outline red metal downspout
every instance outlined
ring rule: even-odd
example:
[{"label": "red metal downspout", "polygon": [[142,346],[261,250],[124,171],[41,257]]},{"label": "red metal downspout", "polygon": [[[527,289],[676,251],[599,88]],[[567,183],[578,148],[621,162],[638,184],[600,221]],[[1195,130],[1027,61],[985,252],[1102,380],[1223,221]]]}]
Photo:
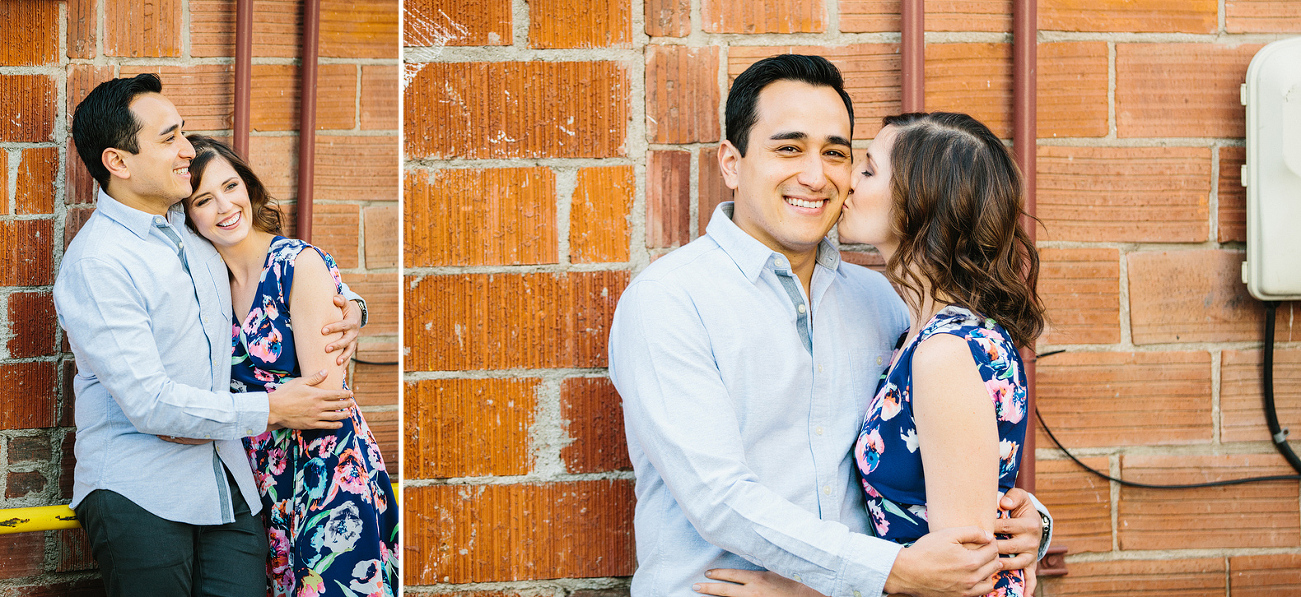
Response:
[{"label": "red metal downspout", "polygon": [[[1026,190],[1026,211],[1032,218],[1036,212],[1036,146],[1037,126],[1036,115],[1037,29],[1037,13],[1036,0],[1015,0],[1013,11],[1013,93],[1014,103],[1013,126],[1013,148],[1016,161],[1022,173]],[[1035,486],[1035,422],[1034,409],[1036,393],[1035,358],[1033,347],[1022,351],[1026,370],[1029,424],[1027,428],[1017,486],[1033,493]],[[1036,240],[1036,224],[1028,217],[1023,223],[1031,242]]]},{"label": "red metal downspout", "polygon": [[902,109],[902,113],[920,112],[924,111],[924,0],[903,0],[901,7],[901,15]]},{"label": "red metal downspout", "polygon": [[304,7],[303,51],[300,111],[300,132],[296,234],[302,240],[310,242],[312,234],[312,219],[316,119],[316,91],[318,64],[320,19],[320,0],[305,0]]},{"label": "red metal downspout", "polygon": [[237,0],[235,47],[234,121],[233,140],[235,152],[245,159],[249,159],[249,148],[251,81],[251,55],[253,20],[253,0]]}]

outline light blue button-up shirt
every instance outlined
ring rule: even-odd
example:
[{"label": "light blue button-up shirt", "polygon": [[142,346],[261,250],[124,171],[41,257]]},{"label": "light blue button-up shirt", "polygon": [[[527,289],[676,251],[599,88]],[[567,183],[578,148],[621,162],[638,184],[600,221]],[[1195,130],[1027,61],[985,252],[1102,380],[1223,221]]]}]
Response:
[{"label": "light blue button-up shirt", "polygon": [[879,596],[901,545],[871,537],[851,450],[879,375],[887,365],[895,342],[909,324],[906,308],[883,275],[840,260],[838,250],[826,239],[819,245],[809,298],[784,257],[741,230],[731,221],[732,203],[723,203],[713,213],[706,235],[651,264],[631,283],[619,302],[610,335],[610,375],[623,399],[627,438],[636,476],[635,527],[639,567],[631,584],[634,597],[695,595],[691,583],[706,581],[704,570],[722,567],[772,570],[832,597]]}]

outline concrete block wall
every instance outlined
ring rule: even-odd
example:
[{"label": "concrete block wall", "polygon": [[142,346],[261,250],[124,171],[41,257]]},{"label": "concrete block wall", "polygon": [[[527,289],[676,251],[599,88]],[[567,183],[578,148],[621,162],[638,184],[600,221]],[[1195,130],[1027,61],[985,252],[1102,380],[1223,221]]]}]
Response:
[{"label": "concrete block wall", "polygon": [[[74,107],[99,81],[148,71],[161,74],[165,94],[176,103],[190,131],[230,139],[233,115],[234,0],[0,0],[0,239],[0,393],[6,405],[0,411],[0,508],[66,504],[71,496],[74,438],[71,383],[75,364],[54,315],[51,288],[63,250],[93,210],[95,186],[71,147],[70,124]],[[369,300],[371,323],[363,332],[359,357],[371,361],[397,361],[398,309],[398,7],[398,0],[364,3],[322,0],[314,242],[334,254],[349,284]],[[301,1],[256,2],[250,162],[293,218],[296,182]],[[75,530],[6,535],[0,541],[0,595],[94,595],[103,593],[83,532]],[[357,396],[394,472],[398,470],[398,367],[357,364],[352,374]]]},{"label": "concrete block wall", "polygon": [[[865,148],[884,116],[901,110],[898,0],[776,0],[760,3],[684,0],[599,1],[579,10],[564,2],[417,0],[404,3],[405,264],[406,574],[412,594],[552,595],[623,592],[634,565],[628,523],[632,505],[616,395],[605,377],[604,336],[619,291],[648,262],[701,234],[714,205],[730,196],[716,169],[722,109],[730,81],[755,59],[792,50],[825,55],[842,68],[858,113],[854,145]],[[1260,401],[1262,310],[1238,279],[1244,251],[1243,114],[1237,92],[1251,57],[1264,43],[1301,33],[1301,13],[1291,4],[1264,0],[1039,2],[1038,191],[1044,294],[1053,320],[1038,349],[1068,351],[1039,361],[1040,409],[1060,438],[1093,467],[1145,483],[1186,483],[1289,471],[1268,443]],[[1070,547],[1069,577],[1045,580],[1039,594],[1278,595],[1301,591],[1301,501],[1295,481],[1187,491],[1129,490],[1088,475],[1058,452],[1039,431],[1039,495],[1057,514],[1059,544]],[[970,112],[1008,139],[1012,135],[1011,0],[927,1],[926,108]],[[1280,310],[1277,391],[1283,425],[1301,423],[1301,349],[1290,303]],[[867,247],[842,247],[852,261],[878,267],[881,260]]]}]

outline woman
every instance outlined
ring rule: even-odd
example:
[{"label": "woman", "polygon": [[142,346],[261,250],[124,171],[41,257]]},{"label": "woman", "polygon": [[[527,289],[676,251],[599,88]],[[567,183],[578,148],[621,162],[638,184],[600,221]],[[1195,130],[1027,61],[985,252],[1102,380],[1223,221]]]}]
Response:
[{"label": "woman", "polygon": [[[341,429],[306,431],[278,429],[244,440],[263,501],[263,514],[271,548],[268,567],[272,595],[313,596],[324,595],[389,597],[397,593],[397,504],[379,449],[357,406],[352,405]],[[233,344],[232,391],[273,390],[287,378],[300,376],[302,371],[329,371],[325,383],[343,388],[345,372],[324,350],[332,339],[316,331],[341,315],[332,300],[342,282],[332,257],[303,241],[281,237],[280,214],[259,179],[229,147],[209,137],[190,135],[196,154],[189,167],[194,192],[184,203],[188,224],[215,245],[229,269],[233,307]]]},{"label": "woman", "polygon": [[[993,531],[999,497],[1014,485],[1026,428],[1026,379],[1017,347],[1031,347],[1044,325],[1043,307],[1035,291],[1038,269],[1037,252],[1020,226],[1024,202],[1021,176],[1004,145],[987,127],[965,114],[935,113],[886,117],[885,126],[871,144],[844,207],[838,230],[842,241],[873,244],[886,260],[886,275],[899,289],[910,311],[911,327],[903,337],[870,405],[854,452],[874,529],[878,536],[908,545],[931,530],[974,525]],[[809,588],[771,573],[716,569],[709,577],[746,586],[703,583],[700,592],[716,595],[813,593]],[[997,573],[991,595],[1020,597],[1032,590],[1020,569]]]}]

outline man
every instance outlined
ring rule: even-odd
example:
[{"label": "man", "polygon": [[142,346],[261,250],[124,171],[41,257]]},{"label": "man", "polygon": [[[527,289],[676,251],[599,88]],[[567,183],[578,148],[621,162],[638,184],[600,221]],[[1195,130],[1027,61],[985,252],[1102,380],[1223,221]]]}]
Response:
[{"label": "man", "polygon": [[836,222],[851,181],[852,106],[837,68],[820,57],[785,55],[758,61],[735,80],[726,107],[727,140],[721,144],[719,159],[725,181],[735,192],[735,201],[718,207],[703,237],[653,263],[636,278],[621,297],[610,336],[610,375],[624,401],[627,439],[637,478],[635,525],[639,566],[632,583],[633,596],[694,594],[693,584],[706,582],[705,571],[717,568],[767,569],[832,597],[874,597],[883,591],[921,595],[977,595],[993,589],[987,577],[1001,567],[996,552],[1021,553],[1009,567],[1032,565],[1042,522],[1020,491],[1002,504],[1018,515],[995,530],[1017,536],[996,546],[990,534],[975,527],[934,532],[908,548],[870,537],[851,449],[879,374],[888,363],[894,342],[909,324],[905,306],[882,275],[843,262],[825,235]]},{"label": "man", "polygon": [[[100,186],[96,210],[66,250],[54,289],[55,306],[79,367],[74,384],[77,439],[72,505],[87,533],[110,595],[266,595],[267,536],[257,515],[261,501],[240,439],[276,426],[305,429],[338,429],[351,392],[316,388],[323,375],[293,380],[272,393],[229,393],[232,306],[226,267],[213,247],[186,227],[178,202],[191,193],[188,166],[195,153],[183,133],[183,121],[153,74],[101,83],[76,109],[72,133],[81,159]],[[340,346],[354,343],[357,316],[328,327],[324,334],[348,331]],[[160,435],[200,439],[163,441]]]}]

